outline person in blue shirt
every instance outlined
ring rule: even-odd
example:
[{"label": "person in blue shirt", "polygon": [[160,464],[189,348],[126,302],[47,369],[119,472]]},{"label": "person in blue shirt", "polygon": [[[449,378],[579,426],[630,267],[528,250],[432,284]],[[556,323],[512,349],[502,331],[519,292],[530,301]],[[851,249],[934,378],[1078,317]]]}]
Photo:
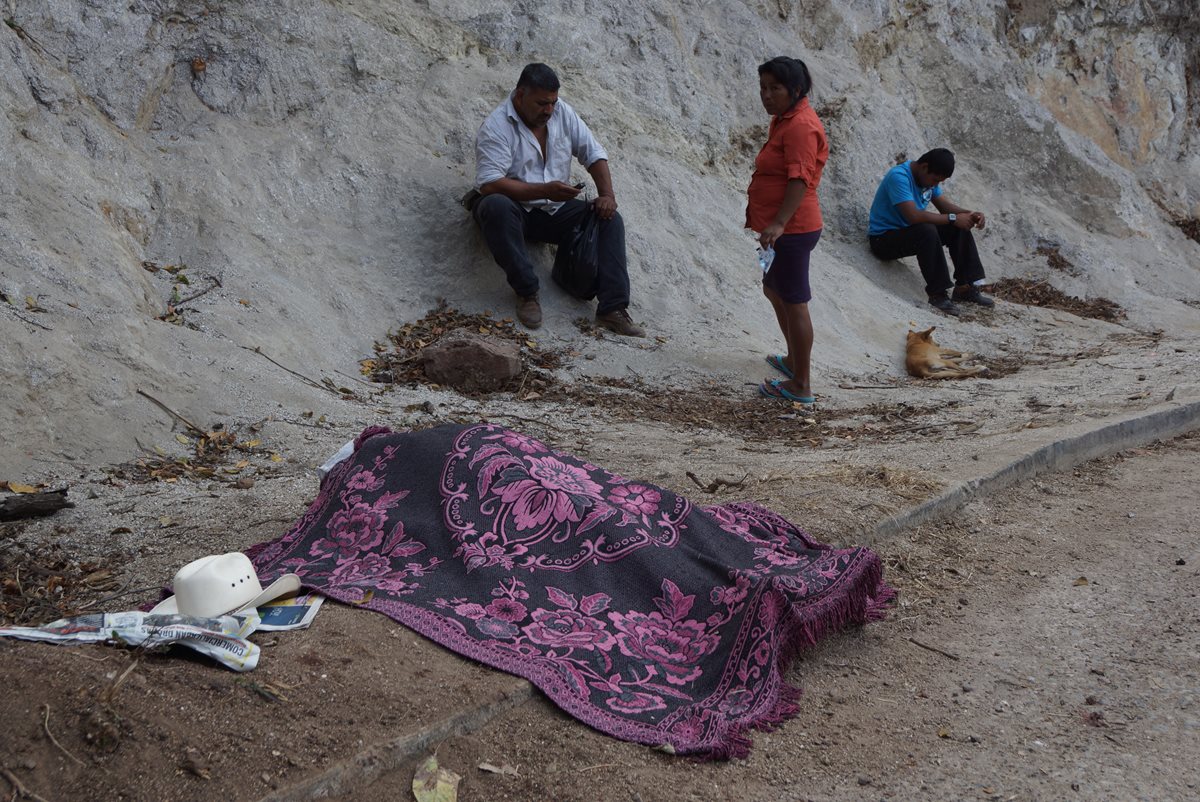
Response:
[{"label": "person in blue shirt", "polygon": [[[937,148],[929,151],[916,160],[902,163],[889,170],[878,187],[870,210],[868,234],[871,251],[880,259],[889,260],[915,255],[926,284],[925,289],[931,306],[947,314],[957,316],[962,312],[956,302],[972,303],[991,308],[995,302],[978,288],[984,281],[984,273],[971,230],[984,228],[986,221],[983,212],[967,210],[951,202],[944,194],[940,184],[953,174],[955,166],[954,154],[946,148]],[[954,268],[952,282],[944,250],[948,249]],[[936,211],[927,210],[931,202]]]}]

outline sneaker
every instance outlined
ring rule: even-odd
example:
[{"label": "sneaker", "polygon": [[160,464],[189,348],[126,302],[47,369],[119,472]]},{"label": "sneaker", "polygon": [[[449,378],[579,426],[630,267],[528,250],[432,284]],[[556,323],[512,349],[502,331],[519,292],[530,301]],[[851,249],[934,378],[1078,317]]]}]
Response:
[{"label": "sneaker", "polygon": [[540,328],[543,319],[540,304],[536,292],[534,295],[523,297],[518,297],[516,305],[516,313],[519,320],[527,329],[535,329]]},{"label": "sneaker", "polygon": [[596,323],[601,327],[621,335],[633,337],[646,337],[645,332],[643,328],[634,323],[625,308],[602,314],[596,314]]},{"label": "sneaker", "polygon": [[943,295],[928,298],[931,306],[946,314],[957,317],[962,314],[962,311],[948,296]]},{"label": "sneaker", "polygon": [[952,297],[954,301],[974,303],[984,307],[994,307],[994,300],[990,297],[982,293],[976,285],[969,285],[965,287],[958,287],[954,292]]}]

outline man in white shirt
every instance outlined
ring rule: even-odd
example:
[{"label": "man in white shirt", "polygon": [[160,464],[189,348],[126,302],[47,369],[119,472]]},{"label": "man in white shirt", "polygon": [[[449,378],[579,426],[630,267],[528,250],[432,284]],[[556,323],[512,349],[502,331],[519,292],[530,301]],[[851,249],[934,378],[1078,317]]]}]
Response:
[{"label": "man in white shirt", "polygon": [[574,110],[558,98],[559,78],[546,64],[535,63],[525,66],[514,92],[484,120],[476,135],[476,187],[481,196],[475,204],[472,212],[496,261],[506,273],[509,284],[517,294],[517,319],[532,330],[541,326],[542,314],[538,298],[539,282],[525,246],[526,239],[566,246],[576,226],[588,211],[588,204],[578,199],[582,186],[569,183],[572,157],[577,158],[593,178],[599,195],[592,205],[599,220],[599,263],[596,281],[596,324],[622,335],[644,337],[645,332],[628,315],[629,291],[623,222],[617,210],[606,153]]}]

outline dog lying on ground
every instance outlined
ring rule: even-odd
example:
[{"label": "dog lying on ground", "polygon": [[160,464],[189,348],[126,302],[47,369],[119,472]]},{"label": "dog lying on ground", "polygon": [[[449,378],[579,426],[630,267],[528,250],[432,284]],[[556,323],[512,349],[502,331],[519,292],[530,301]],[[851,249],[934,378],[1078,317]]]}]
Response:
[{"label": "dog lying on ground", "polygon": [[987,367],[981,366],[963,367],[961,361],[968,358],[970,354],[938,346],[931,336],[936,326],[920,332],[907,331],[906,362],[906,371],[914,377],[943,379],[964,378],[978,375],[987,371]]}]

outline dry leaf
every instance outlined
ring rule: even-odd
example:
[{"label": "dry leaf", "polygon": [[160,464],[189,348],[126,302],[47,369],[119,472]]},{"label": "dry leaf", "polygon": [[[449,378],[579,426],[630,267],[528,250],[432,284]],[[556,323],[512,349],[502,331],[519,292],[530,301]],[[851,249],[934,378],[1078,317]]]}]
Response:
[{"label": "dry leaf", "polygon": [[499,767],[487,762],[478,764],[477,768],[486,772],[500,774],[506,776],[517,776],[517,769],[506,763]]},{"label": "dry leaf", "polygon": [[417,770],[414,776],[412,784],[412,790],[417,802],[456,802],[458,782],[462,779],[459,775],[439,767],[436,756],[430,756]]},{"label": "dry leaf", "polygon": [[9,482],[7,485],[9,490],[14,493],[23,494],[33,494],[38,492],[37,488],[32,486],[18,483]]},{"label": "dry leaf", "polygon": [[938,730],[937,734],[939,738],[949,738],[950,733],[948,729],[943,727]]},{"label": "dry leaf", "polygon": [[174,437],[177,441],[184,445],[190,445],[191,443],[188,437],[182,434],[178,434]]},{"label": "dry leaf", "polygon": [[1089,584],[1089,580],[1083,576],[1081,576],[1073,582],[1073,586],[1085,586]]},{"label": "dry leaf", "polygon": [[85,576],[82,580],[84,584],[92,585],[107,584],[113,577],[112,572],[107,569],[100,569]]}]

